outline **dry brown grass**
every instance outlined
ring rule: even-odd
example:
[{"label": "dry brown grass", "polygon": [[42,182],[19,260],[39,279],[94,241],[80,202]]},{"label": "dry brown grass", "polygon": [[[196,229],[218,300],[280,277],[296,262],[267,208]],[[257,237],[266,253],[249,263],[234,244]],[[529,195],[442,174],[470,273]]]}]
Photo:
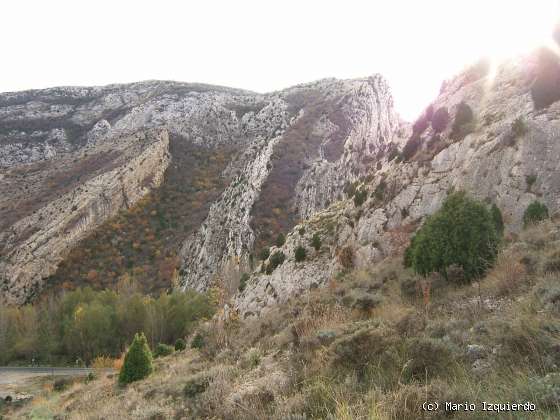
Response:
[{"label": "dry brown grass", "polygon": [[507,249],[499,254],[496,264],[487,275],[481,285],[485,293],[490,295],[500,297],[508,296],[518,291],[520,287],[527,284],[528,280],[526,267],[521,262],[522,256],[518,252]]},{"label": "dry brown grass", "polygon": [[[317,289],[252,319],[211,320],[201,327],[206,345],[201,351],[189,350],[156,360],[153,376],[120,389],[115,378],[102,377],[87,384],[78,383],[62,393],[46,393],[46,398],[36,403],[74,418],[155,418],[270,419],[301,418],[374,419],[407,419],[425,416],[418,408],[426,398],[437,401],[476,398],[506,401],[525,398],[530,375],[545,375],[557,347],[558,314],[548,307],[558,301],[556,288],[558,273],[543,274],[543,269],[527,270],[526,258],[533,258],[537,267],[555,255],[556,247],[543,224],[522,233],[522,242],[511,244],[501,253],[495,266],[481,282],[482,297],[493,307],[479,305],[479,285],[457,286],[439,281],[432,282],[429,295],[420,293],[415,301],[401,295],[401,279],[412,277],[411,273],[403,269],[400,257],[385,260],[366,270],[347,271],[323,289]],[[358,316],[342,304],[343,295],[358,290],[382,294],[382,301],[365,316]],[[482,379],[473,373],[471,361],[465,360],[466,347],[472,343],[485,345],[493,366]],[[196,378],[207,380],[202,390],[185,394],[185,383]],[[422,362],[438,374],[424,381]],[[402,373],[410,370],[412,361],[421,369],[409,377]],[[330,341],[319,332],[333,333]],[[371,338],[364,345],[359,339],[363,337]],[[512,381],[511,365],[516,375]]]},{"label": "dry brown grass", "polygon": [[98,356],[92,361],[91,366],[92,369],[99,370],[111,368],[114,368],[117,359],[112,358],[108,356]]},{"label": "dry brown grass", "polygon": [[546,220],[535,224],[528,228],[523,230],[520,234],[518,239],[523,242],[525,242],[537,248],[544,248],[549,240],[551,231],[552,231],[556,228],[556,224],[550,220]]},{"label": "dry brown grass", "polygon": [[342,267],[346,269],[350,269],[353,268],[354,264],[354,252],[351,246],[346,246],[336,251],[338,252],[336,252],[338,262]]},{"label": "dry brown grass", "polygon": [[345,308],[339,305],[321,305],[317,306],[313,305],[308,308],[303,315],[298,319],[294,325],[295,331],[300,338],[315,336],[320,330],[333,330],[351,321],[352,317],[351,313]]}]

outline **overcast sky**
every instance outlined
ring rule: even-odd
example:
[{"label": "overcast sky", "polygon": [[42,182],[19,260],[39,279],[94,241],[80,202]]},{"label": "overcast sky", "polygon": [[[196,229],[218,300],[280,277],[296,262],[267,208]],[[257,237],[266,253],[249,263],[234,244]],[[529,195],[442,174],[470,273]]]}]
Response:
[{"label": "overcast sky", "polygon": [[1,43],[0,92],[65,85],[97,85],[153,79],[160,79],[217,84],[264,92],[326,77],[349,78],[366,76],[379,72],[387,78],[392,88],[397,109],[405,118],[412,119],[436,96],[442,81],[482,55],[501,56],[520,52],[546,37],[558,15],[558,0],[461,0],[313,1],[305,0],[257,1],[132,1],[0,0],[0,37]]}]

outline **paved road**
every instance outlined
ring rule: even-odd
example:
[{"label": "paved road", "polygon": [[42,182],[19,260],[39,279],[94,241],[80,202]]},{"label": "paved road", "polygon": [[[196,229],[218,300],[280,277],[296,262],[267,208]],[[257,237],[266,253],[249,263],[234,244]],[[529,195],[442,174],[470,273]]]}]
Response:
[{"label": "paved road", "polygon": [[[5,384],[13,384],[24,380],[30,378],[42,376],[84,376],[93,371],[91,368],[80,368],[58,367],[0,367],[0,385]],[[105,369],[103,370],[109,373],[115,371],[112,369]]]},{"label": "paved road", "polygon": [[86,374],[94,370],[91,368],[82,368],[60,367],[0,367],[0,374],[5,372],[10,373],[24,372],[29,373],[53,373],[57,375],[63,375],[82,374],[82,373]]}]

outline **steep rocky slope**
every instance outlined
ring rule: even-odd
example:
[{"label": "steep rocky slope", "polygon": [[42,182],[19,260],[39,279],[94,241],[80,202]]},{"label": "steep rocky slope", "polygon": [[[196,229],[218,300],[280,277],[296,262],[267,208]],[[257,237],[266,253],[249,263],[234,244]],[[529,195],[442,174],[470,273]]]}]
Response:
[{"label": "steep rocky slope", "polygon": [[[244,290],[236,296],[234,306],[245,315],[258,313],[270,303],[286,300],[310,287],[320,286],[349,266],[360,267],[402,250],[423,217],[435,212],[450,189],[465,189],[502,209],[508,232],[518,232],[525,207],[535,199],[542,201],[554,212],[559,209],[559,141],[560,87],[558,58],[550,54],[537,53],[505,63],[495,69],[479,64],[444,84],[439,96],[413,125],[401,122],[395,112],[389,89],[380,75],[354,80],[327,79],[267,94],[211,86],[157,81],[93,88],[58,88],[0,95],[0,173],[2,184],[0,275],[4,299],[20,303],[35,297],[45,284],[62,285],[93,283],[97,287],[113,286],[123,275],[135,276],[151,293],[171,286],[204,290],[217,283],[234,293],[243,277]],[[100,194],[78,194],[101,176]],[[306,262],[293,261],[297,246],[306,248]],[[88,216],[78,220],[72,211],[88,207]],[[284,246],[273,246],[279,233],[288,234]],[[270,258],[261,263],[257,257],[270,248]],[[321,246],[311,246],[313,236],[317,236]]]},{"label": "steep rocky slope", "polygon": [[[99,370],[87,379],[57,380],[58,386],[52,388],[52,379],[44,378],[43,386],[26,391],[37,397],[30,403],[0,405],[0,412],[8,418],[116,418],[152,419],[156,418],[283,419],[469,419],[526,418],[544,420],[559,418],[560,306],[558,285],[560,268],[560,226],[558,220],[545,222],[522,231],[517,239],[505,242],[497,262],[477,287],[455,285],[433,275],[431,294],[427,300],[416,286],[422,282],[409,270],[403,268],[402,254],[360,269],[349,270],[325,288],[318,288],[287,303],[275,306],[261,316],[247,319],[215,317],[199,325],[189,338],[192,347],[155,359],[153,374],[126,387],[118,384],[117,375]],[[425,402],[438,402],[438,411],[427,412],[422,408]],[[526,405],[508,413],[506,403]],[[456,407],[466,401],[477,406],[471,410]],[[487,405],[500,403],[501,412],[483,406],[484,401]]]},{"label": "steep rocky slope", "polygon": [[[301,220],[341,198],[344,186],[369,172],[394,143],[398,143],[401,128],[393,109],[391,96],[385,83],[378,75],[369,79],[348,81],[326,80],[289,89],[272,96],[288,115],[293,115],[290,126],[285,122],[272,138],[258,138],[237,162],[239,170],[221,198],[211,208],[207,219],[198,232],[187,240],[182,250],[183,266],[180,274],[183,286],[204,289],[221,276],[221,268],[227,268],[227,277],[252,267],[253,250],[257,251],[271,244],[279,232],[286,232]],[[270,122],[271,116],[262,112],[257,116]]]},{"label": "steep rocky slope", "polygon": [[[376,169],[353,186],[351,199],[338,202],[299,225],[289,234],[285,246],[271,248],[271,255],[281,252],[286,260],[270,274],[262,273],[272,263],[270,258],[254,271],[244,290],[235,297],[235,308],[245,316],[257,314],[272,303],[284,302],[310,288],[322,285],[350,267],[362,267],[403,250],[410,235],[426,216],[436,211],[450,190],[466,190],[476,197],[497,205],[503,213],[507,231],[517,233],[522,225],[522,215],[530,202],[538,200],[546,204],[553,214],[560,209],[560,107],[557,82],[558,68],[557,57],[551,65],[549,54],[538,53],[506,62],[494,70],[481,62],[443,85],[440,94],[413,126],[412,131],[404,147],[394,149],[380,160]],[[550,74],[550,65],[555,69],[554,78],[548,81],[544,103],[539,102],[539,83]],[[307,248],[307,261],[298,263],[293,255],[298,245]],[[315,233],[321,238],[322,246],[317,252],[311,245],[312,237]]]},{"label": "steep rocky slope", "polygon": [[[249,269],[254,248],[265,246],[280,232],[286,232],[300,220],[340,198],[345,185],[368,172],[397,139],[400,124],[394,112],[388,87],[379,75],[366,79],[344,81],[329,79],[264,95],[219,87],[158,81],[93,88],[57,88],[0,95],[0,168],[3,179],[15,179],[18,172],[28,173],[40,168],[33,179],[44,181],[39,191],[27,196],[29,211],[35,218],[27,220],[18,198],[22,186],[15,181],[4,184],[2,238],[6,237],[0,263],[3,297],[8,301],[20,303],[33,297],[47,283],[65,283],[98,278],[116,278],[126,273],[142,276],[147,270],[135,270],[137,262],[123,245],[114,244],[116,262],[111,264],[89,257],[100,254],[100,247],[91,246],[93,239],[120,235],[121,242],[133,244],[133,253],[148,239],[123,233],[122,223],[113,223],[114,232],[107,228],[110,218],[120,210],[130,214],[148,211],[160,219],[176,219],[178,214],[195,215],[192,222],[162,233],[166,266],[178,260],[181,268],[178,280],[183,287],[208,288],[232,263],[236,272]],[[110,192],[117,177],[115,170],[128,170],[127,187],[136,193],[106,205],[104,195],[77,197],[75,203],[67,205],[91,177],[104,176],[103,184]],[[69,213],[87,205],[107,209],[77,224],[79,235],[69,234],[68,228],[53,229],[51,225],[62,226],[72,222],[57,200],[66,204]],[[145,202],[161,201],[164,190],[182,198],[210,189],[214,192],[175,206],[152,209]],[[142,138],[155,146],[141,149],[129,147],[133,140]],[[44,216],[50,207],[57,208],[58,223]],[[172,270],[165,270],[169,287],[174,275]],[[57,270],[59,263],[70,253],[70,258]],[[198,160],[188,159],[191,154],[204,157]],[[104,222],[100,236],[95,229]],[[134,205],[142,196],[147,199]],[[163,184],[147,197],[148,192]],[[33,239],[25,228],[33,231]]]},{"label": "steep rocky slope", "polygon": [[1,228],[0,235],[0,287],[3,299],[11,303],[21,303],[43,287],[43,279],[52,273],[67,253],[90,231],[123,208],[129,208],[149,190],[159,185],[169,161],[167,131],[149,131],[118,138],[119,142],[100,145],[94,149],[86,148],[75,153],[59,155],[47,162],[41,161],[11,167],[2,172],[2,183],[0,187]]}]

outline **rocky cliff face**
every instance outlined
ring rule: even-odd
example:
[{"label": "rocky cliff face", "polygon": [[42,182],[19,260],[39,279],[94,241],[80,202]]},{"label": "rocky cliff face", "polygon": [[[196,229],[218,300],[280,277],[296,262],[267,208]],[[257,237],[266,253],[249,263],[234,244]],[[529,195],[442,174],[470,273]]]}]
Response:
[{"label": "rocky cliff face", "polygon": [[[443,85],[441,93],[412,127],[406,144],[393,150],[381,159],[378,167],[355,185],[357,191],[364,192],[364,202],[349,199],[338,202],[299,225],[289,234],[285,245],[270,252],[283,252],[286,261],[269,275],[255,270],[243,292],[235,297],[235,308],[245,316],[256,315],[272,303],[284,301],[307,290],[327,283],[348,265],[359,267],[404,249],[411,234],[425,217],[438,209],[450,190],[465,190],[488,203],[495,203],[503,213],[507,232],[514,233],[521,229],[523,212],[532,201],[538,200],[546,204],[552,213],[558,212],[560,205],[560,103],[554,93],[558,86],[554,84],[547,91],[548,102],[542,107],[535,89],[542,74],[542,58],[536,54],[504,63],[495,70],[479,64]],[[294,251],[297,246],[305,246],[308,257],[305,263],[294,262]],[[315,251],[310,245],[314,233],[322,239],[321,250]],[[262,264],[270,265],[270,259]]]},{"label": "rocky cliff face", "polygon": [[[278,232],[286,232],[300,220],[340,198],[345,185],[361,176],[391,147],[399,127],[388,88],[379,75],[367,79],[343,81],[330,79],[264,95],[226,88],[167,82],[149,82],[93,88],[58,88],[0,95],[0,164],[4,193],[2,235],[4,245],[0,265],[3,295],[10,301],[21,303],[34,295],[68,252],[99,225],[119,211],[131,207],[142,196],[163,182],[190,185],[186,160],[172,151],[179,150],[186,154],[185,144],[208,150],[210,168],[215,152],[227,150],[227,163],[219,175],[225,182],[222,192],[201,198],[195,208],[210,206],[202,223],[184,230],[180,248],[180,285],[203,290],[210,286],[233,261],[237,272],[248,269],[255,246],[266,246]],[[22,205],[20,194],[24,184],[31,191]],[[191,192],[205,190],[204,180],[198,180]],[[30,186],[38,181],[40,185],[36,190]],[[188,176],[182,182],[181,170]]]},{"label": "rocky cliff face", "polygon": [[[342,197],[344,186],[369,172],[394,143],[398,144],[399,123],[394,112],[389,89],[381,77],[377,76],[367,79],[346,81],[326,80],[289,89],[269,96],[270,103],[257,114],[258,126],[277,120],[272,126],[275,130],[259,135],[252,134],[253,142],[236,163],[239,169],[235,177],[220,199],[212,206],[207,219],[196,233],[186,241],[182,251],[183,266],[181,276],[183,286],[205,289],[216,279],[232,275],[231,271],[249,271],[252,263],[251,256],[263,247],[270,246],[279,232],[287,232],[300,220],[305,219]],[[227,265],[227,273],[222,272]]]},{"label": "rocky cliff face", "polygon": [[[398,120],[388,86],[380,75],[354,80],[327,79],[266,94],[210,86],[157,81],[92,88],[60,88],[0,95],[0,271],[2,299],[17,303],[31,299],[48,281],[88,276],[115,279],[127,273],[150,280],[156,273],[163,285],[204,290],[218,282],[235,291],[242,272],[251,274],[244,291],[235,295],[234,306],[244,315],[257,314],[269,305],[324,284],[350,265],[359,267],[403,249],[423,218],[437,210],[450,189],[464,189],[502,209],[508,232],[519,231],[524,208],[536,198],[556,212],[560,204],[559,147],[560,85],[557,59],[536,54],[490,69],[479,64],[444,84],[440,94],[412,126]],[[89,238],[101,230],[111,252],[104,261],[99,244],[89,248]],[[129,226],[107,222],[115,215],[144,215]],[[308,256],[302,263],[293,260],[296,247],[305,247]],[[261,250],[270,248],[272,257],[263,262],[257,260]],[[288,234],[285,245],[273,246],[279,233]],[[320,246],[311,246],[313,235],[320,239]],[[154,274],[152,266],[163,267]]]},{"label": "rocky cliff face", "polygon": [[0,287],[3,299],[9,303],[23,303],[43,287],[44,279],[52,273],[67,254],[85,235],[122,209],[129,208],[151,189],[159,185],[169,161],[167,131],[142,132],[119,138],[117,143],[104,143],[94,149],[88,148],[72,153],[56,154],[48,163],[44,161],[14,166],[3,172],[0,188],[0,206],[2,213],[0,276]]}]

